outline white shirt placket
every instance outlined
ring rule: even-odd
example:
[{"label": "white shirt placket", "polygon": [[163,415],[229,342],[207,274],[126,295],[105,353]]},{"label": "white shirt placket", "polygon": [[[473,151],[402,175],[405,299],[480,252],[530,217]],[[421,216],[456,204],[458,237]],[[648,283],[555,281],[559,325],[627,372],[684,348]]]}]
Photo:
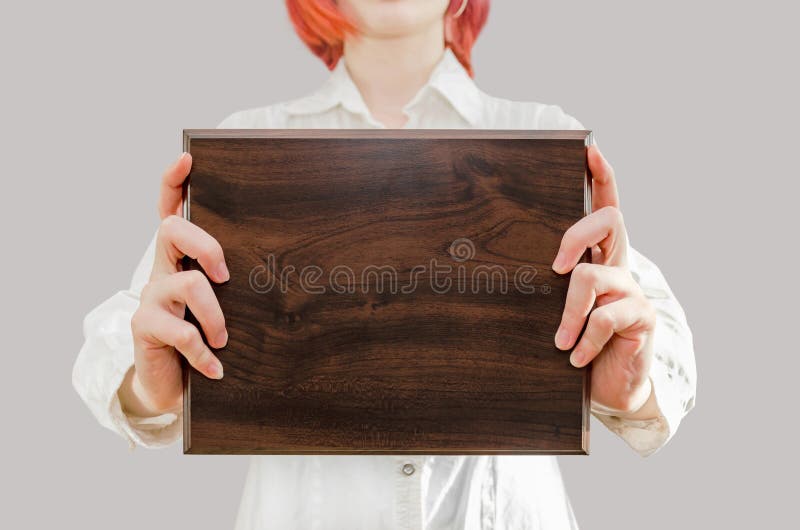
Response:
[{"label": "white shirt placket", "polygon": [[425,456],[410,455],[394,456],[395,463],[395,482],[397,503],[396,508],[396,515],[398,528],[404,530],[423,530],[421,487],[422,473]]}]

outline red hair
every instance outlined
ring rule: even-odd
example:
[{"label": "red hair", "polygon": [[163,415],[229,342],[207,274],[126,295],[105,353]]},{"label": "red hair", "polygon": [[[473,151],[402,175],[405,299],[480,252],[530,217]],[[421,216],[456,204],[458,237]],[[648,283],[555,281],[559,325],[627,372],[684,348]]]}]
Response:
[{"label": "red hair", "polygon": [[[344,39],[348,35],[356,35],[358,31],[354,24],[341,14],[334,0],[285,0],[289,16],[298,35],[314,54],[321,58],[329,69],[333,69],[343,54]],[[471,63],[471,50],[487,19],[489,10],[490,0],[469,0],[463,13],[456,19],[452,16],[458,11],[464,0],[451,0],[447,12],[445,35],[445,45],[450,48],[470,75],[474,75]]]}]

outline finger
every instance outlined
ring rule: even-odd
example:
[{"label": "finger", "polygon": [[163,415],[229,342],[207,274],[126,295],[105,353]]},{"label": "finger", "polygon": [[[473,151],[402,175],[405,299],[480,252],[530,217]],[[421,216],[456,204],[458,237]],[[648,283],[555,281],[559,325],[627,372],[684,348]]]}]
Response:
[{"label": "finger", "polygon": [[587,248],[598,246],[603,256],[605,265],[620,266],[625,265],[627,246],[627,237],[621,212],[615,207],[605,207],[583,218],[569,228],[563,236],[559,250],[552,267],[554,271],[560,274],[564,274],[572,270],[580,260]]},{"label": "finger", "polygon": [[228,281],[230,275],[224,259],[223,251],[219,243],[213,237],[203,230],[185,219],[172,215],[163,220],[159,229],[157,240],[155,260],[151,278],[155,279],[179,271],[178,262],[182,257],[187,256],[197,260],[202,267],[215,282],[222,283]]},{"label": "finger", "polygon": [[[626,297],[610,304],[598,307],[590,314],[587,326],[580,340],[570,356],[570,362],[577,367],[585,366],[597,357],[611,338],[617,333],[636,343],[640,342],[635,335],[653,328],[654,322],[654,314],[644,298],[636,297]],[[639,351],[636,347],[632,352]]]},{"label": "finger", "polygon": [[183,193],[183,184],[190,171],[192,163],[192,156],[188,153],[184,152],[180,156],[163,174],[161,183],[159,203],[159,214],[162,220],[170,215],[175,215],[179,214],[182,203]]},{"label": "finger", "polygon": [[576,266],[571,276],[561,322],[555,337],[556,346],[560,349],[566,350],[572,347],[577,339],[596,301],[600,297],[612,296],[620,298],[638,293],[638,286],[630,275],[624,269],[595,264],[581,263]]},{"label": "finger", "polygon": [[171,304],[175,302],[186,305],[200,324],[209,343],[212,347],[221,348],[227,343],[228,335],[225,324],[225,318],[215,294],[208,280],[202,272],[194,270],[176,273],[152,284],[148,297],[152,296],[158,300],[164,309],[168,309]]},{"label": "finger", "polygon": [[213,379],[221,379],[223,375],[223,370],[221,362],[205,344],[197,328],[190,323],[164,310],[150,311],[144,318],[149,334],[159,342],[173,347],[186,358],[190,365],[206,376]]},{"label": "finger", "polygon": [[596,145],[593,145],[588,148],[587,153],[588,164],[592,179],[592,207],[594,212],[604,207],[612,207],[619,208],[619,199],[614,171],[612,167],[602,154]]}]

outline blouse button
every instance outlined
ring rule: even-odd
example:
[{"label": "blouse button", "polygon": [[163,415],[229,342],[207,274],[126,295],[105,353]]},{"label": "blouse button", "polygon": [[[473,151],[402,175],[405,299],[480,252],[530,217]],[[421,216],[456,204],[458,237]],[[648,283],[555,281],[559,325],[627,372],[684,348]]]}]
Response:
[{"label": "blouse button", "polygon": [[402,468],[402,472],[406,475],[408,476],[412,475],[415,471],[415,469],[414,465],[410,463],[406,463]]}]

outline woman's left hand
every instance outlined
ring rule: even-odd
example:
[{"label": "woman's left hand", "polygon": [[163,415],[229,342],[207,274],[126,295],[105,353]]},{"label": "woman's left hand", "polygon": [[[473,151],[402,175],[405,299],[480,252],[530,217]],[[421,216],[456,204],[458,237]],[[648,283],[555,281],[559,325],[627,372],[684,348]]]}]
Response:
[{"label": "woman's left hand", "polygon": [[[621,212],[613,169],[596,146],[590,146],[587,153],[589,168],[593,178],[592,200],[593,212],[569,228],[563,238],[552,268],[559,274],[572,273],[561,323],[555,337],[556,346],[564,351],[573,348],[569,361],[578,368],[592,363],[591,395],[593,402],[615,411],[616,415],[640,419],[654,418],[658,414],[649,377],[649,372],[653,356],[653,337],[656,320],[655,309],[632,276],[627,264],[627,235]],[[592,250],[592,263],[578,263],[587,248]]]}]

